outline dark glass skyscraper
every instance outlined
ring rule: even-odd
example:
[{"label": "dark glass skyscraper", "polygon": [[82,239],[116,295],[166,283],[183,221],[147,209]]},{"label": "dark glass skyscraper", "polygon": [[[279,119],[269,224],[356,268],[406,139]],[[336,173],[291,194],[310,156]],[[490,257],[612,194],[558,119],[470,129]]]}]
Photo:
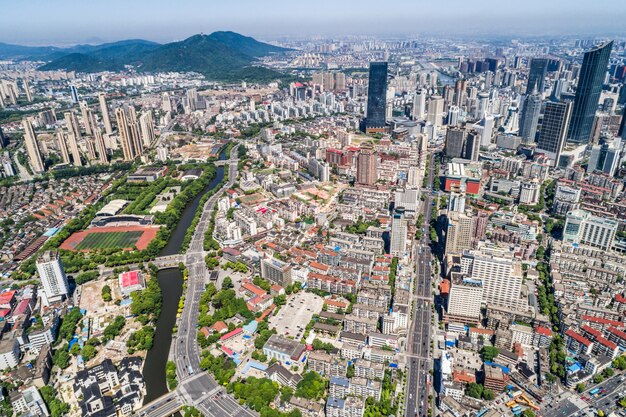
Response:
[{"label": "dark glass skyscraper", "polygon": [[388,66],[387,62],[371,62],[369,70],[368,95],[366,117],[364,121],[364,131],[378,129],[384,129],[386,120],[386,106],[387,84],[387,70]]},{"label": "dark glass skyscraper", "polygon": [[585,53],[579,77],[569,129],[568,140],[575,143],[584,144],[589,142],[599,101],[613,43],[613,40],[599,46]]},{"label": "dark glass skyscraper", "polygon": [[622,117],[618,133],[618,136],[622,138],[622,139],[626,139],[626,106],[624,106]]},{"label": "dark glass skyscraper", "polygon": [[549,60],[545,58],[533,58],[531,62],[527,85],[526,94],[531,94],[535,88],[540,94],[543,93],[544,87],[545,78],[547,73],[548,64]]},{"label": "dark glass skyscraper", "polygon": [[537,152],[545,153],[548,157],[554,161],[554,166],[558,165],[560,156],[564,146],[567,133],[568,125],[570,121],[571,110],[572,106],[571,102],[547,102],[545,107],[541,131],[537,143]]},{"label": "dark glass skyscraper", "polygon": [[520,127],[519,135],[525,144],[534,143],[537,130],[538,122],[541,110],[542,102],[540,95],[535,92],[535,93],[528,95],[525,100],[523,110],[521,114]]}]

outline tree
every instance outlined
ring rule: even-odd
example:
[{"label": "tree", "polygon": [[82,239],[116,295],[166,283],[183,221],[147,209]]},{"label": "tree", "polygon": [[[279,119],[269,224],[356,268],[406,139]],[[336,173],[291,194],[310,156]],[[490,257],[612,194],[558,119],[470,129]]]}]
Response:
[{"label": "tree", "polygon": [[58,398],[56,390],[51,386],[47,385],[42,387],[39,391],[50,412],[51,417],[61,417],[69,412],[70,408],[68,404],[63,402]]},{"label": "tree", "polygon": [[576,389],[578,393],[583,393],[586,387],[584,383],[579,383],[576,385]]},{"label": "tree", "polygon": [[83,356],[84,361],[88,361],[95,357],[95,356],[97,352],[95,347],[87,344],[82,348],[81,353],[82,358]]},{"label": "tree", "polygon": [[222,286],[222,290],[233,288],[234,288],[234,285],[231,277],[230,276],[226,276],[223,281]]},{"label": "tree", "polygon": [[612,364],[613,367],[618,369],[621,370],[626,370],[626,356],[620,356],[614,360]]},{"label": "tree", "polygon": [[529,409],[527,409],[523,411],[522,414],[524,417],[535,417],[535,413],[531,410]]},{"label": "tree", "polygon": [[489,401],[493,400],[495,397],[495,396],[494,392],[490,389],[484,389],[482,394],[482,398]]},{"label": "tree", "polygon": [[61,348],[56,350],[53,357],[53,364],[58,367],[62,369],[66,369],[70,364],[71,360],[71,356],[68,351],[70,345],[66,344]]},{"label": "tree", "polygon": [[497,357],[499,353],[499,349],[497,347],[489,346],[484,346],[481,351],[481,354],[484,361],[491,361],[496,357]]},{"label": "tree", "polygon": [[295,395],[307,399],[318,400],[323,397],[326,389],[326,382],[318,373],[314,372],[307,372],[303,377],[303,378],[298,384],[296,388]]},{"label": "tree", "polygon": [[102,288],[101,292],[102,298],[105,302],[110,302],[112,299],[112,291],[110,286],[106,285],[105,284]]},{"label": "tree", "polygon": [[469,383],[466,387],[465,394],[470,397],[478,399],[482,398],[483,390],[483,386],[479,384],[475,383]]}]

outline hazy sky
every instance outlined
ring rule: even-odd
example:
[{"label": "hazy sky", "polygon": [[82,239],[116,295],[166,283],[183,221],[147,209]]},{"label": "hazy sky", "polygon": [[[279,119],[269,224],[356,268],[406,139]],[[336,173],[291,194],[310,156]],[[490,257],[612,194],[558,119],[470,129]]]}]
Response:
[{"label": "hazy sky", "polygon": [[527,35],[603,35],[626,34],[626,0],[369,0],[123,0],[0,0],[0,42],[28,44],[67,44],[141,38],[164,42],[181,39],[200,32],[209,33],[216,30],[231,30],[268,40],[282,36],[314,35],[327,36],[353,34],[424,34],[444,35],[495,34],[518,36]]}]

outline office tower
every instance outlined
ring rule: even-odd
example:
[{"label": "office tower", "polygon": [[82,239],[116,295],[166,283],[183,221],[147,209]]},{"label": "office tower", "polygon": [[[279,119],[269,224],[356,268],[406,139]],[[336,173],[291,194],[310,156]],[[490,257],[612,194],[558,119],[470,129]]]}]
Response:
[{"label": "office tower", "polygon": [[396,207],[392,222],[391,238],[390,245],[390,254],[394,256],[398,256],[402,257],[406,253],[407,233],[408,229],[406,220],[404,217],[405,208],[401,207]]},{"label": "office tower", "polygon": [[516,309],[523,305],[523,300],[520,300],[520,295],[522,283],[522,269],[519,261],[514,261],[510,255],[498,250],[484,249],[479,250],[467,251],[463,253],[461,260],[461,272],[475,280],[480,280],[483,284],[483,302],[497,306],[507,308]]},{"label": "office tower", "polygon": [[424,119],[426,112],[426,94],[427,94],[425,89],[418,89],[414,96],[412,111],[412,115],[414,120],[420,120]]},{"label": "office tower", "polygon": [[25,145],[27,153],[32,169],[33,173],[41,173],[45,170],[43,161],[40,149],[39,149],[37,137],[32,126],[32,122],[29,118],[25,118],[22,123],[23,124]]},{"label": "office tower", "polygon": [[8,142],[2,130],[1,125],[0,127],[0,149],[5,148],[3,147],[7,146]]},{"label": "office tower", "polygon": [[374,185],[378,179],[378,175],[377,171],[378,165],[378,157],[371,145],[361,148],[357,158],[357,172],[356,179],[357,183],[367,185]]},{"label": "office tower", "polygon": [[473,222],[472,217],[460,212],[448,210],[446,217],[447,219],[445,253],[460,253],[467,249],[471,249],[473,240]]},{"label": "office tower", "polygon": [[519,203],[527,205],[535,205],[539,203],[540,195],[540,182],[535,178],[530,181],[522,181],[520,186],[520,190]]},{"label": "office tower", "polygon": [[[622,139],[626,139],[626,105],[624,105],[621,122],[620,125],[618,132],[618,136],[622,138]],[[623,86],[624,91],[626,91],[626,86]]]},{"label": "office tower", "polygon": [[69,131],[66,138],[68,146],[69,151],[72,157],[73,165],[78,167],[82,166],[82,162],[78,145],[77,140],[80,134],[80,130],[78,124],[77,118],[73,112],[64,112],[64,118]]},{"label": "office tower", "polygon": [[25,77],[23,80],[23,86],[26,96],[28,102],[32,102],[33,100],[32,94],[28,80]]},{"label": "office tower", "polygon": [[478,323],[480,319],[481,305],[483,297],[483,285],[482,281],[466,277],[454,271],[451,275],[451,282],[445,319],[446,322]]},{"label": "office tower", "polygon": [[459,127],[448,127],[446,134],[444,152],[447,158],[459,158],[463,156],[463,151],[465,144],[467,132],[466,132],[465,128]]},{"label": "office tower", "polygon": [[454,91],[454,97],[453,101],[455,106],[462,107],[465,102],[466,94],[467,80],[463,79],[456,80]]},{"label": "office tower", "polygon": [[84,101],[80,103],[80,105],[81,115],[86,134],[88,135],[92,135],[93,133],[90,113],[91,113],[86,101]]},{"label": "office tower", "polygon": [[617,138],[612,141],[604,141],[602,144],[593,146],[587,168],[587,173],[591,173],[595,171],[600,171],[608,174],[612,176],[614,175],[619,163],[621,147],[622,144],[621,139]]},{"label": "office tower", "polygon": [[79,102],[79,97],[77,89],[74,85],[71,85],[70,88],[70,92],[71,100],[73,104],[78,104]]},{"label": "office tower", "polygon": [[444,112],[444,99],[440,96],[432,96],[428,103],[428,112],[427,121],[431,122],[434,127],[436,133],[442,124],[442,120]]},{"label": "office tower", "polygon": [[139,120],[140,124],[141,136],[142,142],[144,147],[148,147],[151,145],[155,138],[154,124],[151,110],[142,114]]},{"label": "office tower", "polygon": [[198,93],[196,88],[187,90],[186,95],[187,101],[189,108],[189,110],[193,111],[197,110],[198,106]]},{"label": "office tower", "polygon": [[261,277],[281,286],[286,287],[292,283],[292,269],[290,265],[273,258],[266,258],[261,260]]},{"label": "office tower", "polygon": [[475,116],[478,120],[484,117],[488,110],[489,100],[489,94],[485,92],[482,92],[477,95],[477,104]]},{"label": "office tower", "polygon": [[532,94],[528,95],[525,100],[521,116],[519,134],[525,144],[529,144],[534,143],[536,135],[538,123],[541,111],[542,101],[540,95],[534,90]]},{"label": "office tower", "polygon": [[340,92],[344,92],[346,89],[346,79],[345,74],[341,72],[337,72],[336,74],[335,72],[335,91]]},{"label": "office tower", "polygon": [[545,153],[553,162],[553,166],[557,165],[565,143],[572,107],[571,102],[547,102],[545,107],[541,131],[537,143],[536,152]]},{"label": "office tower", "polygon": [[492,142],[493,131],[495,122],[493,115],[489,114],[485,114],[485,115],[481,121],[480,124],[482,128],[480,146],[486,148],[490,146]]},{"label": "office tower", "polygon": [[115,111],[118,133],[122,149],[123,157],[124,161],[130,161],[134,160],[136,156],[132,142],[131,134],[126,118],[125,112],[123,108],[119,108]]},{"label": "office tower", "polygon": [[61,156],[62,160],[64,164],[68,164],[70,163],[70,159],[66,142],[65,135],[62,129],[57,129],[56,134],[57,139],[57,143]]},{"label": "office tower", "polygon": [[533,58],[531,61],[526,92],[527,96],[528,95],[535,91],[541,95],[544,90],[544,85],[547,72],[548,64],[548,59],[544,58]]},{"label": "office tower", "polygon": [[38,273],[48,302],[61,301],[69,292],[67,278],[58,252],[54,251],[45,251],[37,259],[36,264]]},{"label": "office tower", "polygon": [[580,71],[568,134],[568,141],[576,143],[584,144],[589,142],[596,112],[599,102],[600,96],[604,82],[613,43],[612,40],[585,53],[582,66]]},{"label": "office tower", "polygon": [[450,107],[448,113],[447,124],[451,126],[457,126],[459,122],[459,108],[455,105],[451,106]]},{"label": "office tower", "polygon": [[365,121],[365,132],[372,131],[370,132],[383,131],[385,128],[386,121],[387,89],[387,62],[371,62],[369,69],[368,94],[367,103],[367,111]]},{"label": "office tower", "polygon": [[481,136],[477,131],[473,130],[468,132],[467,132],[464,145],[463,158],[472,161],[478,161],[480,156]]},{"label": "office tower", "polygon": [[573,210],[567,213],[565,225],[563,231],[563,242],[573,244],[581,244],[599,248],[603,250],[609,250],[612,248],[619,223],[613,219],[596,216],[586,211],[577,209],[579,210]]},{"label": "office tower", "polygon": [[99,93],[98,96],[100,109],[102,116],[103,123],[104,125],[106,134],[111,135],[113,131],[110,119],[105,93]]},{"label": "office tower", "polygon": [[94,137],[96,150],[98,155],[98,161],[103,164],[108,163],[107,150],[102,133],[99,128],[96,127],[95,133]]}]

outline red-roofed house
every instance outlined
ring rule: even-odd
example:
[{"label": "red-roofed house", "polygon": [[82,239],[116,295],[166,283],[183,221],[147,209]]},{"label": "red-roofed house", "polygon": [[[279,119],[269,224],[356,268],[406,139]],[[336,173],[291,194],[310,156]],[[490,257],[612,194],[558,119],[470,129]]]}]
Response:
[{"label": "red-roofed house", "polygon": [[199,329],[200,333],[201,333],[205,336],[203,337],[208,337],[211,333],[210,329],[207,327],[205,326]]},{"label": "red-roofed house", "polygon": [[552,338],[552,332],[548,327],[537,326],[535,329],[535,333],[533,339],[533,345],[540,348],[547,348],[551,344]]},{"label": "red-roofed house", "polygon": [[595,328],[593,329],[601,330],[609,326],[620,328],[624,328],[624,323],[619,321],[602,318],[588,315],[582,315],[581,317],[583,322],[588,322],[590,327]]},{"label": "red-roofed house", "polygon": [[239,292],[244,294],[246,298],[253,298],[257,296],[261,296],[266,294],[266,291],[259,287],[249,282],[246,282],[241,285]]},{"label": "red-roofed house", "polygon": [[124,297],[128,297],[132,292],[137,291],[143,290],[145,287],[145,280],[142,273],[138,270],[121,273],[118,277],[118,282],[121,292]]},{"label": "red-roofed house", "polygon": [[454,370],[453,373],[453,378],[454,382],[458,382],[466,384],[470,383],[474,383],[476,382],[476,378],[475,374],[471,374],[464,369],[462,370]]},{"label": "red-roofed house", "polygon": [[0,309],[7,309],[11,310],[14,306],[16,303],[16,291],[6,291],[0,294]]},{"label": "red-roofed house", "polygon": [[609,326],[606,333],[608,339],[617,344],[621,347],[625,349],[626,349],[626,332],[623,331],[612,326]]},{"label": "red-roofed house", "polygon": [[211,329],[213,332],[222,333],[222,334],[227,332],[228,330],[228,326],[222,321],[217,321],[212,327],[211,325]]},{"label": "red-roofed house", "polygon": [[281,295],[285,294],[285,289],[281,286],[277,284],[273,284],[270,289],[270,294],[273,295]]},{"label": "red-roofed house", "polygon": [[593,348],[593,342],[592,342],[572,329],[571,328],[566,331],[565,336],[565,341],[566,345],[569,350],[579,354],[585,354],[589,355]]},{"label": "red-roofed house", "polygon": [[240,328],[238,328],[234,330],[221,336],[220,341],[225,341],[237,336],[238,335],[242,333],[244,331]]},{"label": "red-roofed house", "polygon": [[626,297],[625,297],[621,294],[616,294],[614,300],[615,298],[616,303],[615,304],[616,307],[618,312],[623,313],[626,309]]},{"label": "red-roofed house", "polygon": [[273,303],[273,297],[268,294],[264,294],[262,295],[253,297],[252,299],[248,300],[247,305],[248,309],[253,312],[260,312],[265,310],[270,307]]}]

